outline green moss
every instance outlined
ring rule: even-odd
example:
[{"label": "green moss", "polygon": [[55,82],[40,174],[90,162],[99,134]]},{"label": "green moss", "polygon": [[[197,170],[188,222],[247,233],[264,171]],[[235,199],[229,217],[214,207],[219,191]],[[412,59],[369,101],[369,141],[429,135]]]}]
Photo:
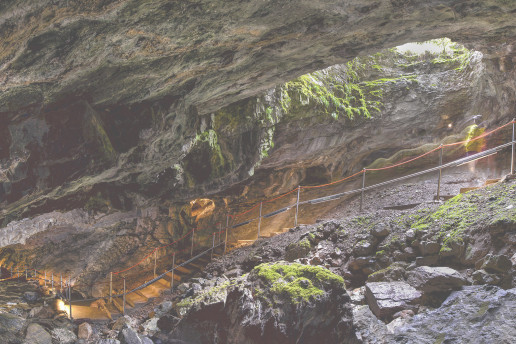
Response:
[{"label": "green moss", "polygon": [[90,197],[84,206],[84,209],[95,212],[106,212],[108,211],[110,206],[110,202],[104,198],[100,192],[97,193],[97,194]]},{"label": "green moss", "polygon": [[381,100],[382,93],[380,89],[369,87],[365,88],[359,84],[359,78],[358,74],[359,70],[364,69],[366,65],[357,58],[347,63],[347,69],[346,74],[343,79],[324,73],[320,71],[304,75],[283,85],[282,96],[280,101],[283,112],[289,115],[294,115],[305,112],[300,110],[308,105],[315,106],[334,119],[338,119],[340,115],[344,114],[347,118],[352,119],[356,116],[370,118],[372,112],[380,112]]},{"label": "green moss", "polygon": [[222,149],[218,143],[218,137],[216,131],[212,129],[210,129],[199,134],[197,134],[194,140],[194,145],[203,144],[208,144],[211,150],[210,155],[210,162],[212,169],[212,177],[217,177],[223,174],[225,170],[225,164],[226,162],[222,153]]},{"label": "green moss", "polygon": [[516,223],[516,200],[514,196],[516,193],[516,184],[500,184],[487,187],[481,190],[461,194],[449,200],[440,206],[435,212],[431,213],[412,224],[411,228],[415,230],[428,229],[435,231],[435,238],[440,240],[442,245],[441,252],[445,252],[450,251],[452,243],[462,245],[464,241],[463,235],[469,228],[481,226],[496,226],[497,223]]},{"label": "green moss", "polygon": [[293,303],[298,303],[304,301],[309,301],[310,299],[324,294],[323,287],[329,287],[337,285],[343,286],[344,281],[341,277],[332,273],[327,269],[317,266],[312,266],[297,264],[265,263],[254,268],[253,272],[262,279],[266,284],[270,285],[270,290],[275,293],[289,297]]}]

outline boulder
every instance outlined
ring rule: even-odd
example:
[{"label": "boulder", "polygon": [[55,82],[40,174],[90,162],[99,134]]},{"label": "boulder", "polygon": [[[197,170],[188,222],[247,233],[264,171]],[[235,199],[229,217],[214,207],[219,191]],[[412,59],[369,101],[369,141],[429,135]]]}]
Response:
[{"label": "boulder", "polygon": [[425,293],[449,291],[458,289],[467,283],[467,279],[456,270],[446,267],[438,267],[420,266],[409,272],[407,282],[412,286]]},{"label": "boulder", "polygon": [[357,256],[365,256],[369,255],[374,252],[374,247],[372,243],[368,240],[360,240],[355,246],[353,250],[354,255]]},{"label": "boulder", "polygon": [[83,339],[89,339],[93,333],[93,330],[90,324],[86,322],[83,323],[78,326],[78,338]]},{"label": "boulder", "polygon": [[404,282],[368,282],[366,285],[366,300],[373,313],[379,318],[383,320],[390,320],[396,312],[407,309],[417,310],[417,303],[420,301],[422,294],[412,286]]},{"label": "boulder", "polygon": [[20,337],[20,333],[25,325],[25,319],[15,315],[7,313],[0,313],[0,337],[4,342],[8,343],[14,341]]},{"label": "boulder", "polygon": [[153,317],[144,322],[142,326],[143,326],[143,328],[147,333],[148,334],[152,335],[156,332],[160,330],[159,329],[157,325],[159,318],[155,317]]},{"label": "boulder", "polygon": [[482,269],[475,271],[472,276],[473,278],[474,283],[472,284],[479,285],[485,284],[492,285],[499,285],[501,281],[501,277],[495,274],[489,273]]},{"label": "boulder", "polygon": [[27,302],[32,303],[38,301],[40,298],[40,296],[38,292],[32,291],[28,291],[24,293],[23,297]]},{"label": "boulder", "polygon": [[393,343],[513,343],[516,336],[516,318],[513,313],[516,308],[516,289],[504,290],[494,286],[464,286],[461,290],[452,292],[440,307],[426,312],[421,312],[410,321],[404,325],[395,329]]},{"label": "boulder", "polygon": [[72,344],[76,343],[77,339],[77,336],[71,331],[67,329],[63,328],[56,328],[51,331],[52,342],[62,344]]},{"label": "boulder", "polygon": [[40,325],[36,323],[31,323],[28,327],[26,333],[24,344],[52,344],[52,336]]},{"label": "boulder", "polygon": [[101,339],[96,343],[99,344],[120,344],[120,341],[117,339]]},{"label": "boulder", "polygon": [[421,254],[424,256],[437,254],[439,252],[440,248],[440,244],[436,242],[430,241],[421,241],[420,246]]},{"label": "boulder", "polygon": [[371,229],[371,235],[378,238],[383,238],[389,235],[390,234],[390,230],[388,226],[387,226],[383,223],[379,223]]},{"label": "boulder", "polygon": [[119,338],[121,344],[143,344],[143,342],[136,332],[131,328],[125,328],[119,333],[118,340]]},{"label": "boulder", "polygon": [[156,316],[159,317],[168,313],[172,310],[173,306],[173,303],[170,301],[164,301],[164,302],[158,305],[154,310]]},{"label": "boulder", "polygon": [[489,273],[500,273],[507,274],[512,267],[512,262],[510,258],[504,255],[496,255],[488,254],[482,259],[476,262],[475,266],[477,270],[483,269]]},{"label": "boulder", "polygon": [[392,336],[388,331],[387,326],[373,314],[368,306],[355,306],[353,309],[353,328],[356,336],[360,343],[388,343]]}]

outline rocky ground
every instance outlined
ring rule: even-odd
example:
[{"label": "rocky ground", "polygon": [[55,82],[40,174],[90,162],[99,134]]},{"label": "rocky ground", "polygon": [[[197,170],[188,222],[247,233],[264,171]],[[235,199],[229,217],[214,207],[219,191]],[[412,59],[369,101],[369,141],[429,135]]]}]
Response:
[{"label": "rocky ground", "polygon": [[[357,212],[357,199],[339,206],[314,225],[300,225],[272,238],[262,238],[250,246],[234,250],[224,257],[216,259],[197,277],[178,286],[173,294],[167,293],[112,323],[69,324],[64,313],[56,312],[54,302],[35,287],[18,281],[1,284],[5,287],[2,314],[4,335],[9,343],[31,343],[31,336],[38,336],[38,343],[80,342],[85,343],[198,343],[395,343],[436,343],[449,342],[510,343],[515,327],[509,320],[516,309],[516,279],[512,267],[515,262],[516,242],[514,235],[516,228],[516,181],[507,179],[498,184],[457,196],[444,203],[431,201],[436,181],[415,181],[381,189],[366,195],[366,213]],[[484,179],[464,172],[447,172],[443,180],[442,195],[456,194],[461,186],[481,185]],[[410,209],[391,209],[404,204],[411,205]],[[457,328],[463,329],[463,335],[457,338]]]},{"label": "rocky ground", "polygon": [[[199,277],[178,286],[174,294],[169,294],[111,324],[95,326],[90,342],[94,342],[103,336],[126,343],[206,343],[511,343],[516,327],[511,319],[516,307],[516,276],[514,272],[516,241],[513,237],[516,229],[516,181],[505,180],[498,184],[457,196],[444,203],[425,202],[411,209],[403,210],[383,209],[339,219],[323,220],[314,225],[301,225],[273,238],[261,239],[250,246],[236,250],[210,264]],[[425,188],[425,184],[415,183],[380,191],[388,203],[388,195],[404,192],[409,188]]]}]

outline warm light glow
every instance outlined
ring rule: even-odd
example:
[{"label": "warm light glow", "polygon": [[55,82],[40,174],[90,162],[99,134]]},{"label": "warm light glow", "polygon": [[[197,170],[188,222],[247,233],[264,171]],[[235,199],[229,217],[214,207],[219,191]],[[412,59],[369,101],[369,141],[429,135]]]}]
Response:
[{"label": "warm light glow", "polygon": [[190,201],[191,211],[191,215],[192,217],[196,217],[196,220],[200,220],[199,219],[210,215],[214,212],[215,208],[215,203],[210,199],[204,198],[200,198],[202,199],[198,199]]},{"label": "warm light glow", "polygon": [[64,301],[60,299],[58,299],[57,302],[56,307],[58,311],[62,312],[66,312],[68,315],[69,309],[70,308],[66,306],[68,305],[65,305]]},{"label": "warm light glow", "polygon": [[448,126],[448,128],[452,128],[453,124],[452,126],[452,123],[449,123]]}]

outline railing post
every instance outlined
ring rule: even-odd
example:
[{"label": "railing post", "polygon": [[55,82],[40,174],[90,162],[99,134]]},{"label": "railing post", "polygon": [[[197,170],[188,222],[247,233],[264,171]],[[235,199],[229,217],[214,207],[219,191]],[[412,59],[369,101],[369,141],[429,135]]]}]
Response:
[{"label": "railing post", "polygon": [[195,227],[192,231],[191,249],[191,258],[193,255],[194,241],[195,229]]},{"label": "railing post", "polygon": [[71,275],[69,275],[68,291],[69,297],[69,308],[70,320],[73,320],[72,311],[72,302],[71,285]]},{"label": "railing post", "polygon": [[365,184],[366,170],[367,169],[363,168],[362,189],[361,191],[360,208],[360,212],[364,211],[363,210],[363,206],[364,192]]},{"label": "railing post", "polygon": [[112,301],[112,292],[113,276],[113,272],[110,272],[110,276],[109,293],[109,302],[111,305]]},{"label": "railing post", "polygon": [[294,226],[297,226],[298,222],[298,215],[299,207],[300,191],[300,186],[298,186],[297,198],[296,202],[296,206],[295,221]]},{"label": "railing post", "polygon": [[44,287],[46,287],[47,283],[47,275],[45,270],[44,272]]},{"label": "railing post", "polygon": [[51,289],[53,293],[54,285],[54,280],[53,271],[51,274]]},{"label": "railing post", "polygon": [[261,238],[260,237],[261,226],[262,214],[262,210],[263,202],[261,202],[260,205],[259,217],[258,228],[257,239]]},{"label": "railing post", "polygon": [[124,276],[123,281],[123,315],[125,315],[125,309],[126,305],[125,307],[126,299],[126,279]]},{"label": "railing post", "polygon": [[60,273],[60,292],[64,291],[63,290],[63,284],[62,273]]},{"label": "railing post", "polygon": [[28,279],[28,270],[26,267],[25,272],[25,277],[27,281]]},{"label": "railing post", "polygon": [[227,241],[228,235],[229,219],[229,214],[227,214],[227,220],[225,233],[224,250],[224,256],[227,252]]},{"label": "railing post", "polygon": [[172,292],[173,290],[174,284],[174,280],[175,264],[175,254],[176,254],[174,251],[173,256],[173,261],[171,275],[171,282],[170,286]]},{"label": "railing post", "polygon": [[153,269],[154,275],[154,279],[156,276],[157,260],[157,248],[154,252],[154,271]]},{"label": "railing post", "polygon": [[513,119],[512,128],[512,146],[511,165],[511,174],[514,174],[514,169],[515,151],[515,128],[516,118]]},{"label": "railing post", "polygon": [[[437,201],[440,201],[440,191],[442,175],[442,170],[443,169],[439,168],[438,182],[437,191]],[[439,163],[439,167],[443,166],[442,165],[443,159],[443,144],[441,144],[440,147]]]},{"label": "railing post", "polygon": [[213,254],[215,243],[215,234],[217,233],[213,233],[212,236],[212,243],[211,256],[211,260],[213,260]]}]

